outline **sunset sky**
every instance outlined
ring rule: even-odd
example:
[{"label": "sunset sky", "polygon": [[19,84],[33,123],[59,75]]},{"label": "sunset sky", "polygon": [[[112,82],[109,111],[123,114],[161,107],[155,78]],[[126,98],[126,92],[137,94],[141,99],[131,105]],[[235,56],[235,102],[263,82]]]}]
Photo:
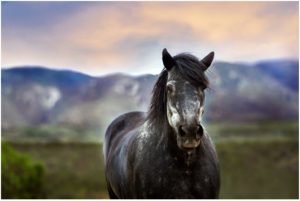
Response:
[{"label": "sunset sky", "polygon": [[189,52],[201,58],[211,51],[216,51],[216,60],[232,62],[254,62],[260,60],[280,58],[289,58],[298,59],[299,52],[298,47],[298,2],[1,2],[2,16],[1,67],[8,67],[26,65],[40,65],[60,69],[69,69],[79,71],[93,75],[100,75],[118,72],[133,74],[152,73],[157,74],[162,70],[161,52],[165,46],[172,55],[182,52]]}]

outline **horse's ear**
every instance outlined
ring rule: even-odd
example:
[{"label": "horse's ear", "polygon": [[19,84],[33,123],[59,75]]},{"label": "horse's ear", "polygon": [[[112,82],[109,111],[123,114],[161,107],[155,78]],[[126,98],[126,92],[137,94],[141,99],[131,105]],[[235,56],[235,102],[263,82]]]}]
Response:
[{"label": "horse's ear", "polygon": [[173,65],[174,67],[176,63],[172,56],[169,54],[166,48],[164,48],[162,52],[162,57],[163,63],[165,67],[168,71],[172,69]]},{"label": "horse's ear", "polygon": [[211,64],[214,58],[214,52],[210,52],[207,56],[204,57],[201,61],[204,65],[205,66],[203,70],[204,70],[204,71],[208,69],[208,68]]}]

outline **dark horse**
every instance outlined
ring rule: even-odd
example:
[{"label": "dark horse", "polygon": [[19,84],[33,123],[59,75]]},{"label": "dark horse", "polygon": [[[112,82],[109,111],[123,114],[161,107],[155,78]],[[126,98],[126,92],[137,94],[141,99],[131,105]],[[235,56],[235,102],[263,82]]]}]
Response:
[{"label": "dark horse", "polygon": [[220,183],[218,161],[214,146],[208,135],[201,124],[204,101],[204,90],[209,84],[204,72],[211,65],[214,55],[213,51],[201,60],[189,54],[180,54],[173,57],[164,48],[163,53],[163,63],[165,67],[161,73],[154,87],[149,113],[137,112],[132,112],[121,115],[111,123],[106,132],[104,150],[106,168],[105,172],[108,190],[110,198],[218,198]]}]

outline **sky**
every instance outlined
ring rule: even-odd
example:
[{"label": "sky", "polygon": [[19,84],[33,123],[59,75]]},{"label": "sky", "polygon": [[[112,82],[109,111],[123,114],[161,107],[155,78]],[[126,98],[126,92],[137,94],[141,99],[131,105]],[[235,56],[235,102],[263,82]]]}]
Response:
[{"label": "sky", "polygon": [[1,68],[29,65],[37,65],[60,69],[68,69],[82,72],[92,75],[100,75],[121,72],[134,75],[147,73],[158,74],[162,69],[161,53],[163,48],[167,48],[172,56],[182,52],[189,52],[201,59],[211,51],[215,52],[215,61],[240,62],[253,62],[269,59],[298,59],[299,54],[298,13],[298,2],[144,2],[5,2],[1,1],[1,12]]}]

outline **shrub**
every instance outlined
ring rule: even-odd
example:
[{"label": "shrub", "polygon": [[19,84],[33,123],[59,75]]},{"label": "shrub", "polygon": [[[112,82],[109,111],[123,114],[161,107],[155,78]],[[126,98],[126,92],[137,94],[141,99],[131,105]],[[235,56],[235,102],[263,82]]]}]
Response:
[{"label": "shrub", "polygon": [[2,198],[10,199],[11,198],[32,198],[44,198],[43,187],[44,166],[39,162],[32,159],[27,155],[14,150],[12,146],[6,143],[2,143],[2,151],[1,155],[2,161],[2,170],[1,174],[2,178]]}]

